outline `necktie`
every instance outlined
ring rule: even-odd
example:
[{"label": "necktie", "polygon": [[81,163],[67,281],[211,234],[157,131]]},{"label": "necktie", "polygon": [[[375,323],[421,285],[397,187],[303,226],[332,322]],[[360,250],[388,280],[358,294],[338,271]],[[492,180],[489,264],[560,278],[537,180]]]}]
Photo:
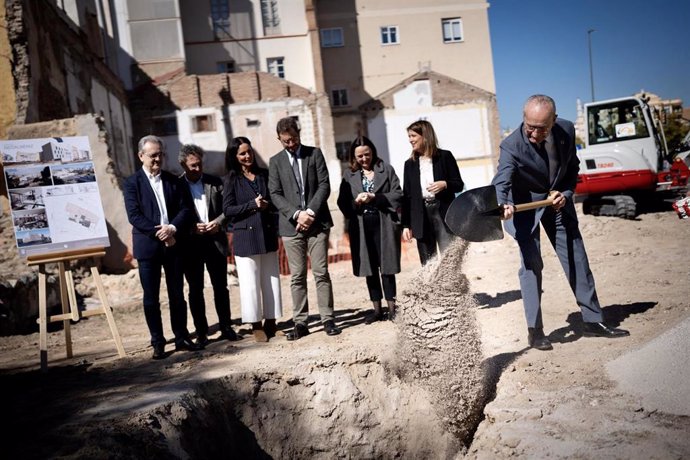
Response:
[{"label": "necktie", "polygon": [[559,161],[558,154],[557,150],[553,144],[547,144],[545,140],[544,144],[544,148],[546,152],[548,157],[549,169],[549,181],[553,184],[557,174],[559,167]]},{"label": "necktie", "polygon": [[542,158],[547,162],[549,169],[549,181],[552,185],[556,177],[559,165],[558,153],[555,148],[547,148],[546,141],[542,141],[542,142],[536,145],[535,148]]},{"label": "necktie", "polygon": [[292,164],[293,168],[293,172],[297,183],[298,188],[298,192],[300,196],[300,202],[303,209],[305,205],[304,198],[304,194],[302,178],[299,167],[298,157],[296,154],[292,154],[292,158],[293,160]]}]

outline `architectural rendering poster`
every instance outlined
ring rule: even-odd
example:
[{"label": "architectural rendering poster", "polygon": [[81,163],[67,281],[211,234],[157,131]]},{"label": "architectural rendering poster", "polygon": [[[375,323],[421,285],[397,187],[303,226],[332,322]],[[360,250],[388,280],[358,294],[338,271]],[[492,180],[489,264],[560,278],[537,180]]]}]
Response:
[{"label": "architectural rendering poster", "polygon": [[83,248],[109,247],[107,228],[96,178],[88,137],[71,137],[0,141],[0,154],[2,158],[17,246],[22,257]]}]

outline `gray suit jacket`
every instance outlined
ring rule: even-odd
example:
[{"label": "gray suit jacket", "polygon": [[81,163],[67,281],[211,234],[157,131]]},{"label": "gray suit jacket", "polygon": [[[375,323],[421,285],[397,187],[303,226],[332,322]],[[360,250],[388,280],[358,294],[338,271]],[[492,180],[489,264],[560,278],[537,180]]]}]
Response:
[{"label": "gray suit jacket", "polygon": [[[492,183],[496,188],[499,204],[517,204],[546,199],[550,190],[556,190],[562,192],[567,201],[562,211],[577,223],[577,219],[573,198],[579,170],[579,160],[576,154],[574,125],[569,121],[558,118],[552,130],[552,134],[560,159],[559,169],[553,182],[549,183],[549,167],[547,161],[540,156],[525,134],[522,124],[501,143],[498,169]],[[517,239],[528,238],[537,227],[544,212],[544,207],[534,210],[515,213],[514,218],[505,222],[506,231]]]},{"label": "gray suit jacket", "polygon": [[[302,183],[304,183],[306,208],[315,212],[315,220],[309,232],[317,233],[332,227],[333,223],[327,201],[330,194],[330,182],[325,160],[320,149],[313,147],[302,145],[300,151],[302,166]],[[279,235],[288,237],[296,235],[296,223],[293,218],[296,211],[302,209],[299,195],[297,182],[288,155],[284,149],[271,158],[269,162],[269,190],[272,202],[279,211]]]}]

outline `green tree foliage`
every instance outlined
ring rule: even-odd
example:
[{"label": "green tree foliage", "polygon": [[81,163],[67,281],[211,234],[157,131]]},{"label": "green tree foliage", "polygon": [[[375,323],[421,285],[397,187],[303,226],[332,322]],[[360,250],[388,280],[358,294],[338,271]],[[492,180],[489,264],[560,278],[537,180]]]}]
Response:
[{"label": "green tree foliage", "polygon": [[673,152],[680,148],[682,140],[690,129],[690,124],[681,119],[680,115],[675,115],[669,117],[663,127],[669,152]]}]

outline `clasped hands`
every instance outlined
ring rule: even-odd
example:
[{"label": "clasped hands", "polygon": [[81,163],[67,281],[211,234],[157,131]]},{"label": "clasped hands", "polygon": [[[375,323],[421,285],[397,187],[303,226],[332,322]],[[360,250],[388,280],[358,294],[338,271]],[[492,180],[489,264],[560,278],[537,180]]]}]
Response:
[{"label": "clasped hands", "polygon": [[296,231],[300,232],[304,232],[308,230],[314,222],[315,218],[306,211],[299,211],[296,221]]},{"label": "clasped hands", "polygon": [[176,242],[174,235],[176,231],[175,227],[169,224],[163,224],[155,226],[157,230],[155,235],[160,241],[164,242],[165,246],[169,247],[173,246]]},{"label": "clasped hands", "polygon": [[215,222],[203,223],[198,223],[195,225],[194,232],[199,235],[204,235],[209,234],[211,235],[217,233],[220,229],[220,225],[214,221]]},{"label": "clasped hands", "polygon": [[361,192],[363,193],[360,193],[356,196],[354,201],[357,206],[364,204],[371,202],[374,199],[375,195],[374,193],[365,192]]}]

